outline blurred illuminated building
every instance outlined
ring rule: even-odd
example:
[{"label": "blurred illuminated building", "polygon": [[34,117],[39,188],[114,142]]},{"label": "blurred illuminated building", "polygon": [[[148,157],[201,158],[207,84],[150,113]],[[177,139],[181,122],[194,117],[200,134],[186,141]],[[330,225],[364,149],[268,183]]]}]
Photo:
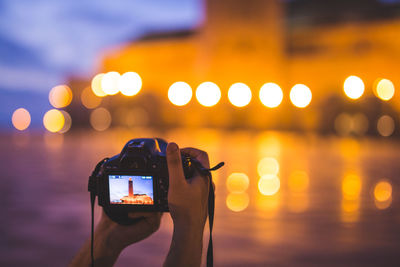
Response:
[{"label": "blurred illuminated building", "polygon": [[[113,126],[133,127],[138,126],[163,127],[193,126],[206,127],[269,129],[316,130],[327,132],[347,133],[351,135],[378,134],[377,123],[382,115],[389,115],[397,126],[400,104],[398,95],[389,101],[394,92],[383,101],[374,96],[374,87],[380,78],[389,79],[396,87],[400,86],[400,77],[397,72],[400,68],[400,19],[399,4],[385,5],[380,2],[371,0],[347,1],[335,1],[301,0],[297,1],[259,0],[244,1],[238,0],[209,0],[204,3],[204,23],[193,29],[183,29],[172,32],[154,32],[130,43],[105,51],[101,65],[97,71],[102,73],[116,71],[121,74],[132,71],[138,73],[142,79],[143,87],[137,95],[129,97],[123,95],[107,96],[97,100],[80,99],[83,90],[90,85],[90,80],[71,79],[70,86],[74,92],[74,101],[68,108],[75,126],[89,125],[89,117],[94,107],[103,107],[110,113],[112,120],[106,124]],[[173,105],[169,99],[168,90],[172,84],[180,81],[187,83],[192,88],[181,106]],[[351,74],[360,77],[364,85],[360,99],[348,99],[343,90],[343,83]],[[267,83],[273,83],[274,93],[261,102],[259,96],[260,88]],[[235,83],[244,83],[236,95],[236,100],[245,101],[243,105],[236,105],[227,90]],[[208,96],[197,95],[196,89],[202,82],[213,82],[204,87],[210,92]],[[297,87],[298,95],[289,90],[297,84],[305,84]],[[276,99],[275,103],[266,104],[268,100]],[[247,85],[251,90],[251,94],[245,92]],[[279,86],[283,92],[283,98]]]}]

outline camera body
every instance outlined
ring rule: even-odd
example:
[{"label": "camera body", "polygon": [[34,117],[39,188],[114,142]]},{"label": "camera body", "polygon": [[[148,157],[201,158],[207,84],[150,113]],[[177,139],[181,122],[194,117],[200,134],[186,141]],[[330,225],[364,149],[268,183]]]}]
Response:
[{"label": "camera body", "polygon": [[[151,212],[168,212],[168,195],[169,179],[166,152],[167,142],[159,138],[140,138],[129,140],[122,150],[121,153],[105,161],[101,166],[100,170],[95,177],[95,192],[98,197],[98,204],[103,207],[106,214],[113,220],[121,224],[125,225],[134,223],[134,220],[128,217],[128,212],[146,211]],[[182,154],[182,165],[186,179],[191,178],[194,174],[195,170],[193,165],[193,161],[189,156]]]}]

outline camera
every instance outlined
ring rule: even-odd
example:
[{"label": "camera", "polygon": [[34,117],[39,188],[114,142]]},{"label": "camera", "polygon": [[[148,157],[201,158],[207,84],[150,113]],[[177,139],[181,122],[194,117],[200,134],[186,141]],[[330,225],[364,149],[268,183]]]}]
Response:
[{"label": "camera", "polygon": [[[100,170],[89,178],[89,191],[94,192],[98,197],[98,204],[103,207],[106,214],[113,220],[123,225],[133,224],[134,220],[128,217],[128,212],[138,211],[159,212],[168,212],[168,195],[169,179],[166,152],[167,142],[159,138],[140,138],[128,141],[119,154],[104,160],[98,165]],[[194,165],[200,163],[191,158],[187,155],[181,154],[183,170],[186,179],[192,178],[197,169]]]}]

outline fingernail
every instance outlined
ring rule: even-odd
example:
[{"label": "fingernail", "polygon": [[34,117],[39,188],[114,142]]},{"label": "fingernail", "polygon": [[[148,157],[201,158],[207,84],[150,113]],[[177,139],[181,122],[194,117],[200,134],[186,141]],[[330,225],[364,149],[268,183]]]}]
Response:
[{"label": "fingernail", "polygon": [[178,149],[178,147],[176,143],[170,143],[168,146],[168,151],[171,153],[173,153],[177,151]]}]

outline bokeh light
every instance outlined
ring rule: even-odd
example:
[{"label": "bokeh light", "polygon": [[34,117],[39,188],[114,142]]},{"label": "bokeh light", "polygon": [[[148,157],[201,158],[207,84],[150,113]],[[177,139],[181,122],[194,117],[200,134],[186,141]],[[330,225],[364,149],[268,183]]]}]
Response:
[{"label": "bokeh light", "polygon": [[228,91],[228,98],[229,100],[232,104],[233,105],[237,107],[243,107],[249,104],[251,100],[252,96],[252,94],[250,89],[246,84],[242,83],[234,83],[236,84],[232,84]]},{"label": "bokeh light", "polygon": [[59,111],[63,114],[64,120],[64,125],[61,130],[58,131],[58,133],[64,133],[68,132],[71,127],[72,123],[72,119],[69,113],[63,110]]},{"label": "bokeh light", "polygon": [[148,111],[142,107],[138,106],[130,108],[128,108],[122,107],[117,109],[114,114],[115,119],[118,124],[123,126],[130,127],[141,126],[145,126],[149,124],[150,116]]},{"label": "bokeh light", "polygon": [[353,115],[352,129],[355,134],[360,135],[364,135],[367,131],[368,130],[369,124],[367,116],[362,113],[355,113],[357,114]]},{"label": "bokeh light", "polygon": [[141,90],[142,86],[142,80],[140,76],[135,72],[127,72],[122,75],[121,76],[118,83],[118,88],[121,93],[126,96],[133,96],[135,95]]},{"label": "bokeh light", "polygon": [[84,89],[81,94],[81,101],[84,106],[89,109],[93,109],[97,107],[101,104],[102,98],[99,97],[95,95],[91,89],[91,88],[88,87]]},{"label": "bokeh light", "polygon": [[342,190],[343,198],[350,200],[358,199],[360,195],[361,191],[361,179],[358,175],[354,174],[349,174],[345,175],[342,181]]},{"label": "bokeh light", "polygon": [[269,174],[265,174],[267,175],[264,175],[259,179],[258,186],[259,191],[261,194],[270,196],[275,194],[279,191],[280,187],[280,179],[275,175]]},{"label": "bokeh light", "polygon": [[231,210],[235,212],[239,212],[244,210],[248,207],[249,203],[249,197],[247,193],[231,193],[227,196],[226,203],[227,207]]},{"label": "bokeh light", "polygon": [[392,135],[395,129],[395,123],[393,118],[388,115],[382,115],[378,120],[377,125],[377,129],[380,135],[384,137],[388,137]]},{"label": "bokeh light", "polygon": [[310,103],[312,99],[312,95],[311,91],[306,85],[302,84],[295,84],[297,85],[293,86],[290,92],[290,99],[293,105],[299,108],[303,108],[307,107]]},{"label": "bokeh light", "polygon": [[343,112],[337,116],[334,123],[334,127],[336,131],[339,135],[346,136],[350,135],[351,134],[355,134],[360,136],[365,134],[367,132],[369,125],[368,118],[362,113],[356,113],[355,115],[351,115],[345,112]]},{"label": "bokeh light", "polygon": [[374,196],[377,201],[382,202],[388,201],[392,196],[392,187],[391,183],[387,180],[384,180],[386,179],[380,181],[375,185],[374,190]]},{"label": "bokeh light", "polygon": [[103,91],[105,93],[109,95],[114,95],[118,93],[119,91],[119,83],[120,77],[121,77],[119,73],[114,71],[113,71],[106,73],[101,79],[101,88]]},{"label": "bokeh light", "polygon": [[336,117],[334,123],[334,127],[336,131],[339,135],[346,136],[351,134],[352,130],[352,117],[350,114],[343,112]]},{"label": "bokeh light", "polygon": [[111,124],[112,118],[110,113],[107,109],[100,107],[102,108],[98,108],[92,111],[90,115],[90,122],[93,128],[98,131],[103,131],[109,128]]},{"label": "bokeh light", "polygon": [[12,123],[14,127],[18,130],[22,131],[28,128],[31,122],[31,118],[30,114],[26,109],[22,108],[19,108],[15,110],[12,115]]},{"label": "bokeh light", "polygon": [[375,206],[379,209],[381,210],[386,209],[391,206],[392,200],[392,186],[389,180],[385,179],[382,179],[375,185],[373,193],[374,194]]},{"label": "bokeh light", "polygon": [[59,85],[52,88],[49,93],[49,101],[52,106],[56,108],[62,108],[67,106],[71,103],[72,99],[72,92],[70,88],[66,85]]},{"label": "bokeh light", "polygon": [[303,192],[307,190],[309,185],[309,178],[306,172],[298,170],[296,170],[290,174],[288,181],[288,187],[290,191],[295,192]]},{"label": "bokeh light", "polygon": [[283,97],[283,93],[281,88],[277,84],[273,83],[265,83],[261,88],[259,94],[260,101],[267,107],[272,108],[279,106],[282,101]]},{"label": "bokeh light", "polygon": [[221,93],[220,89],[215,83],[211,82],[203,82],[197,87],[196,92],[196,97],[199,103],[204,106],[209,107],[216,105],[219,101],[221,97]]},{"label": "bokeh light", "polygon": [[378,83],[376,85],[374,92],[378,98],[379,98],[384,101],[389,101],[394,96],[395,90],[394,84],[389,80],[387,79],[380,79]]},{"label": "bokeh light", "polygon": [[104,75],[104,73],[99,73],[101,74],[98,74],[94,77],[93,78],[91,84],[91,88],[94,94],[99,97],[103,97],[107,95],[103,90],[101,85],[102,79]]},{"label": "bokeh light", "polygon": [[247,175],[243,173],[232,173],[228,178],[226,183],[228,191],[232,193],[242,193],[246,191],[249,185],[249,179]]},{"label": "bokeh light", "polygon": [[364,83],[361,78],[360,78],[356,76],[349,76],[345,81],[343,85],[343,88],[345,93],[349,98],[353,99],[357,99],[361,97],[363,95],[365,87]]},{"label": "bokeh light", "polygon": [[56,109],[52,109],[48,111],[47,111],[44,116],[43,119],[43,124],[46,129],[51,132],[57,132],[63,129],[65,123],[65,119],[61,111],[60,111]]},{"label": "bokeh light", "polygon": [[168,93],[168,97],[171,103],[177,106],[183,106],[187,104],[191,100],[192,96],[192,89],[189,84],[181,81],[180,82],[176,82],[172,84],[169,88]]},{"label": "bokeh light", "polygon": [[275,158],[271,157],[266,157],[264,158],[263,158],[258,162],[257,169],[259,176],[262,176],[268,174],[277,175],[279,171],[279,164],[277,160]]}]

